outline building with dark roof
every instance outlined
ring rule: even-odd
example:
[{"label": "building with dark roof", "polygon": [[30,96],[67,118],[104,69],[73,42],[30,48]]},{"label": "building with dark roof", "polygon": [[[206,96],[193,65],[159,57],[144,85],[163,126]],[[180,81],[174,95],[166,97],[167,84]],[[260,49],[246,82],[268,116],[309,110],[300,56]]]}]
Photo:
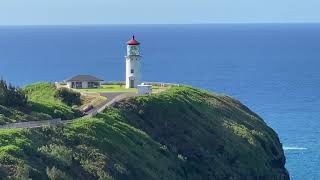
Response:
[{"label": "building with dark roof", "polygon": [[67,83],[67,87],[70,88],[80,89],[83,88],[99,88],[101,83],[103,80],[93,76],[89,75],[79,75],[72,77],[64,81]]}]

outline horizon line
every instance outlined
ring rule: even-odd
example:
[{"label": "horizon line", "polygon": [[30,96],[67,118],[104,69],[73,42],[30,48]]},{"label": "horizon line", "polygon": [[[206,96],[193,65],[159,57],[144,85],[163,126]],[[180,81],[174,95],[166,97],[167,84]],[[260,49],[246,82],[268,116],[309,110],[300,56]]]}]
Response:
[{"label": "horizon line", "polygon": [[308,24],[312,25],[313,24],[320,24],[320,22],[215,22],[211,23],[156,23],[152,24],[146,23],[135,23],[107,24],[89,24],[91,23],[85,24],[15,24],[9,25],[11,24],[5,25],[6,24],[1,25],[0,23],[0,27],[11,27],[18,26],[22,27],[31,26],[77,26],[132,26],[141,26],[156,25],[154,26],[161,25],[260,25],[258,24],[264,25],[262,24],[269,25],[275,25],[277,24],[282,25],[280,24],[288,25]]}]

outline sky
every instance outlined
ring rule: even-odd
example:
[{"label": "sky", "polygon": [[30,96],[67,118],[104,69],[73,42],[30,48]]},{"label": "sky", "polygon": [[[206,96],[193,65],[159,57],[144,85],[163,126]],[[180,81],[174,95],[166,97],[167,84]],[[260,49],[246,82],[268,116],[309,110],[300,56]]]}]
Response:
[{"label": "sky", "polygon": [[320,0],[0,0],[0,25],[76,25],[99,24],[181,24],[216,23],[315,23],[320,22]]}]

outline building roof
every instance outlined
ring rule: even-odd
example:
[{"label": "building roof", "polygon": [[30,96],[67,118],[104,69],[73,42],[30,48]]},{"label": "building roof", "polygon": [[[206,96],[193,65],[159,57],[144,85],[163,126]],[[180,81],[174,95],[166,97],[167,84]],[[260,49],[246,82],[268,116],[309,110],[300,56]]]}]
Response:
[{"label": "building roof", "polygon": [[136,39],[135,41],[135,36],[133,36],[132,39],[130,39],[127,43],[127,45],[140,45],[140,44]]},{"label": "building roof", "polygon": [[85,81],[104,81],[96,77],[89,75],[78,75],[76,76],[75,76],[64,81],[67,81],[65,82],[76,81],[82,82]]}]

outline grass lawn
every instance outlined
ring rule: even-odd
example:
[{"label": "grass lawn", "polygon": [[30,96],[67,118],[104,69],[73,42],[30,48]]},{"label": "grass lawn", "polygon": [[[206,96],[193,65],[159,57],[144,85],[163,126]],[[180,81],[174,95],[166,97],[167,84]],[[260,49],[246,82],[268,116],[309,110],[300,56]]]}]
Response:
[{"label": "grass lawn", "polygon": [[[129,89],[125,88],[125,85],[103,85],[99,88],[91,89],[90,88],[86,89],[76,89],[76,91],[83,92],[94,92],[98,93],[105,92],[137,92],[137,89],[135,88],[131,88]],[[153,92],[154,93],[158,93],[168,89],[170,87],[152,86]]]},{"label": "grass lawn", "polygon": [[91,89],[77,89],[77,91],[82,92],[100,92],[98,93],[103,92],[137,92],[137,89],[135,88],[126,89],[124,85],[120,86],[121,85],[103,85],[99,88]]}]

